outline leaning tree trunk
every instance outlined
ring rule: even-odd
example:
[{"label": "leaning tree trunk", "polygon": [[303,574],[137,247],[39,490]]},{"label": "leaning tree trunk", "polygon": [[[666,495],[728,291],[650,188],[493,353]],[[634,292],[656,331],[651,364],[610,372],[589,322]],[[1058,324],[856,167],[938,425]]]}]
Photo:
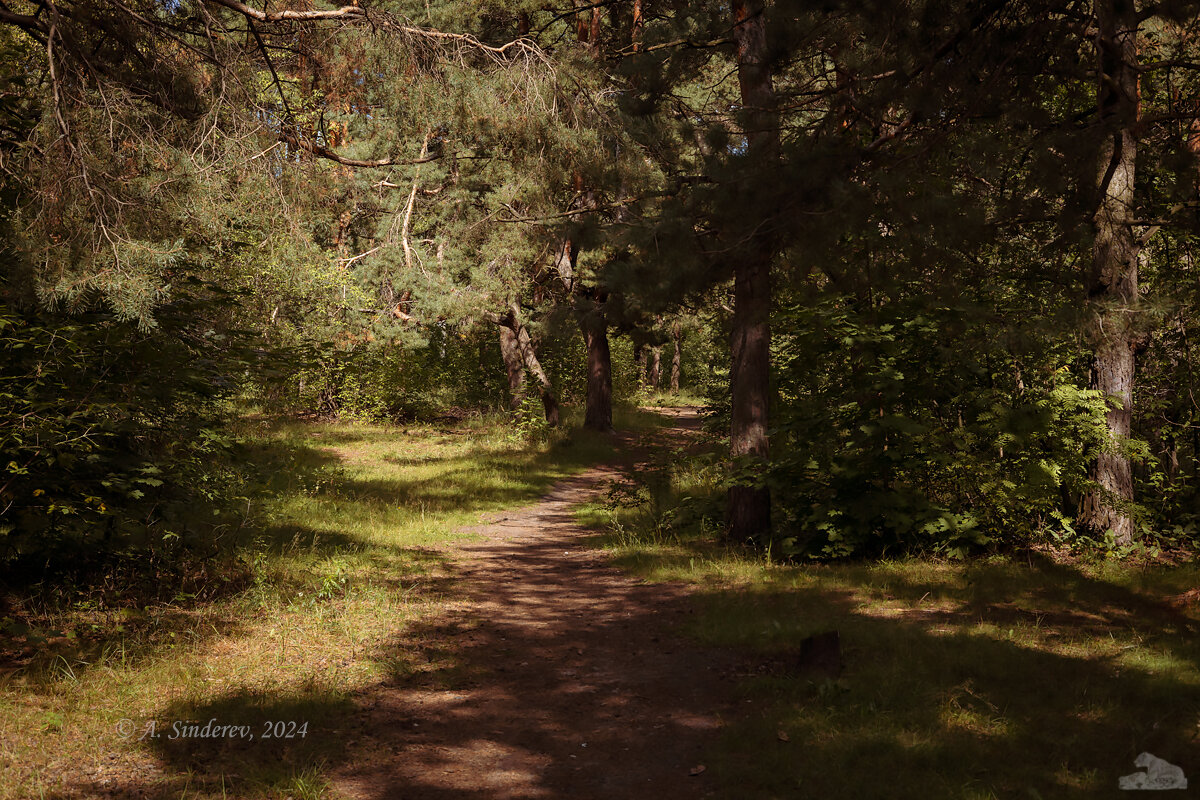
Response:
[{"label": "leaning tree trunk", "polygon": [[1093,220],[1094,237],[1089,287],[1093,357],[1091,385],[1109,399],[1110,407],[1106,416],[1108,440],[1090,470],[1095,485],[1082,502],[1080,520],[1084,527],[1100,533],[1111,531],[1118,545],[1127,545],[1133,541],[1134,525],[1130,510],[1134,495],[1131,463],[1125,447],[1131,432],[1136,353],[1141,339],[1137,315],[1139,245],[1134,236],[1134,183],[1137,149],[1135,126],[1138,118],[1137,13],[1133,0],[1096,0],[1095,8],[1098,30],[1098,116],[1108,135],[1102,148],[1098,171],[1099,205]]},{"label": "leaning tree trunk", "polygon": [[510,409],[515,410],[521,407],[524,400],[525,368],[523,358],[516,334],[513,329],[505,325],[499,325],[500,347],[503,360],[507,371],[510,399]]},{"label": "leaning tree trunk", "polygon": [[518,344],[525,366],[538,382],[540,395],[543,405],[545,420],[551,426],[557,427],[561,422],[559,406],[553,392],[552,384],[538,361],[528,330],[522,325],[518,325],[516,331]]},{"label": "leaning tree trunk", "polygon": [[[771,286],[770,279],[771,248],[761,232],[749,235],[734,270],[734,312],[731,339],[731,392],[732,396],[731,457],[751,469],[742,482],[729,490],[729,533],[736,540],[746,540],[770,532],[770,495],[764,481],[769,455],[768,425]],[[766,167],[779,160],[779,134],[774,110],[775,98],[768,57],[762,0],[733,0],[734,35],[739,86],[746,120],[749,164]]]},{"label": "leaning tree trunk", "polygon": [[[515,354],[523,368],[534,378],[543,404],[545,419],[550,426],[558,426],[561,421],[559,406],[553,392],[553,387],[538,359],[528,329],[521,322],[515,302],[505,316],[492,313],[485,314],[486,318],[501,328],[501,350],[508,371],[511,389],[516,362],[510,360],[513,350],[506,350],[506,343],[515,344]],[[506,338],[505,330],[509,332],[510,340]]]}]

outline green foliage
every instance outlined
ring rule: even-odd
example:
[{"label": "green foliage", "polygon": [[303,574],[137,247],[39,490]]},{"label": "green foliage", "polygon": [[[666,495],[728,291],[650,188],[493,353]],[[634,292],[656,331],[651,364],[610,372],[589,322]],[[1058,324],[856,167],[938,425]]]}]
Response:
[{"label": "green foliage", "polygon": [[0,531],[0,563],[54,554],[88,559],[103,551],[118,552],[130,547],[177,547],[188,534],[181,520],[194,518],[195,505],[222,510],[231,478],[230,437],[222,431],[229,400],[240,388],[236,375],[252,365],[257,356],[240,334],[213,326],[212,318],[222,316],[231,299],[200,284],[158,308],[158,324],[148,331],[101,310],[77,315],[0,305],[0,399],[5,410],[0,422],[0,501],[4,515]]},{"label": "green foliage", "polygon": [[332,342],[308,339],[282,352],[279,358],[292,366],[273,380],[264,380],[258,395],[259,402],[272,411],[309,412],[367,420],[428,418],[459,409],[498,408],[505,402],[504,370],[492,327],[466,328],[439,323],[428,330],[428,338],[425,342],[398,339],[381,343],[368,331],[358,336],[342,335]]},{"label": "green foliage", "polygon": [[921,550],[959,556],[990,543],[1011,545],[1047,537],[1072,539],[1070,497],[1085,488],[1087,466],[1104,442],[1104,399],[1079,386],[1070,369],[1070,352],[1047,341],[1021,341],[967,308],[931,308],[902,301],[861,314],[845,303],[826,302],[793,308],[781,315],[789,331],[778,340],[780,413],[770,482],[778,505],[780,542],[787,552],[832,557]]}]

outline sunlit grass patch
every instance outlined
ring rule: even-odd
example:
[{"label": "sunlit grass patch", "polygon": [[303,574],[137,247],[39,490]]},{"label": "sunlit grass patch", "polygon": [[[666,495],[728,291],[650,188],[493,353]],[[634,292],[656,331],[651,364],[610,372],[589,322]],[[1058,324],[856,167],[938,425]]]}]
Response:
[{"label": "sunlit grass patch", "polygon": [[[695,516],[678,526],[668,516],[680,493],[711,497],[712,485],[675,471],[665,500],[590,504],[578,514],[621,566],[648,580],[693,583],[699,611],[686,631],[703,642],[735,650],[742,665],[735,681],[745,715],[730,720],[721,743],[706,762],[724,797],[971,798],[1117,796],[1117,777],[1134,771],[1137,753],[1149,751],[1200,777],[1200,617],[1189,593],[1200,580],[1200,566],[1063,562],[1033,555],[999,556],[964,562],[916,558],[839,564],[788,564],[723,541],[717,520]],[[805,673],[796,662],[806,636],[838,630],[845,669],[838,678]]]},{"label": "sunlit grass patch", "polygon": [[[356,693],[381,682],[447,668],[427,653],[407,651],[404,635],[409,626],[435,619],[456,595],[455,575],[447,564],[447,547],[487,513],[532,502],[557,480],[612,452],[611,438],[570,431],[534,444],[514,434],[504,419],[471,419],[443,424],[399,426],[251,421],[242,432],[244,456],[259,467],[264,479],[249,494],[241,528],[227,531],[213,562],[241,571],[238,586],[212,595],[177,596],[169,602],[109,607],[103,600],[39,610],[39,628],[80,633],[45,646],[0,677],[0,798],[69,797],[108,792],[117,796],[212,797],[316,798],[329,796],[326,772],[338,763],[355,734]],[[256,729],[269,722],[308,722],[305,738],[286,741],[189,741],[168,739],[173,722],[210,719]]]}]

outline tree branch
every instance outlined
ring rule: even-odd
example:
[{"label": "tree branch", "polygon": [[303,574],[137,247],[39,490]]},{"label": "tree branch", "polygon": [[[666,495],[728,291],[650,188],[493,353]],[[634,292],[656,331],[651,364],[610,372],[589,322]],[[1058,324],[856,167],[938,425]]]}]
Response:
[{"label": "tree branch", "polygon": [[376,168],[380,167],[414,165],[421,164],[441,159],[441,154],[436,154],[414,159],[376,159],[372,160],[356,159],[343,156],[327,148],[282,131],[279,135],[280,140],[290,145],[306,151],[318,157],[333,161],[345,166],[364,168]]},{"label": "tree branch", "polygon": [[366,10],[357,6],[343,6],[337,9],[327,10],[313,10],[307,11],[285,10],[270,12],[257,10],[237,0],[210,0],[208,1],[237,12],[249,18],[263,22],[320,20],[354,18],[366,18]]}]

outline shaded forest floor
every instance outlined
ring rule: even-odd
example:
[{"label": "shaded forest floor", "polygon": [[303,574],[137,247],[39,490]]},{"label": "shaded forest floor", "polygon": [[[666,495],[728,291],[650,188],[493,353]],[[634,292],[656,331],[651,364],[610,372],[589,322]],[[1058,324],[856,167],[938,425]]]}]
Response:
[{"label": "shaded forest floor", "polygon": [[[1110,795],[1144,749],[1200,778],[1200,621],[1195,604],[1196,567],[1064,563],[1026,556],[955,563],[915,560],[839,565],[780,565],[720,542],[711,524],[672,525],[666,507],[701,480],[673,455],[691,436],[676,419],[627,418],[625,438],[572,436],[572,441],[532,447],[495,422],[385,429],[351,424],[263,426],[253,457],[276,466],[241,551],[245,574],[223,593],[132,607],[87,598],[68,608],[24,608],[27,617],[62,634],[34,646],[9,635],[0,687],[0,798],[496,798],[1089,797]],[[803,670],[800,648],[805,636],[839,630],[846,666],[840,677]],[[174,721],[248,726],[255,739],[179,737]]]}]

